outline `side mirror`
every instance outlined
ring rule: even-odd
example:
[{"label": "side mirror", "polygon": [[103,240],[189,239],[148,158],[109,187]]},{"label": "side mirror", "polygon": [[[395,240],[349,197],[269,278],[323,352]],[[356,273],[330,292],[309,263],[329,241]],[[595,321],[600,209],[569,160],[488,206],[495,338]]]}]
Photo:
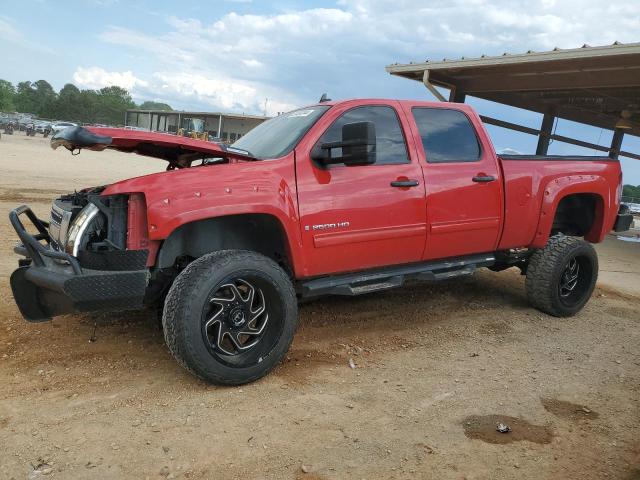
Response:
[{"label": "side mirror", "polygon": [[[335,164],[345,164],[346,166],[367,165],[375,163],[376,159],[376,142],[375,123],[367,121],[345,124],[342,128],[342,140],[337,142],[329,142],[321,144],[312,154],[313,159],[324,165]],[[336,149],[341,149],[341,155],[333,156],[332,151]]]}]

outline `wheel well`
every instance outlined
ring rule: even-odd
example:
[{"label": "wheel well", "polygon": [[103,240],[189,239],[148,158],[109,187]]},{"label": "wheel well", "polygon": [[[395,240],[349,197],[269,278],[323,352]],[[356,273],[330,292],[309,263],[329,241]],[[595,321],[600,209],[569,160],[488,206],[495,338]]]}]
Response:
[{"label": "wheel well", "polygon": [[272,259],[282,266],[288,274],[292,275],[292,264],[286,235],[279,220],[271,215],[263,214],[243,214],[200,220],[182,225],[173,231],[163,243],[159,252],[156,266],[161,269],[174,266],[181,258],[194,259],[211,252],[228,249],[250,250],[264,255]]},{"label": "wheel well", "polygon": [[597,209],[601,208],[602,202],[601,197],[595,194],[583,193],[578,194],[572,194],[562,198],[557,207],[554,218],[551,231],[551,236],[560,233],[572,236],[586,236],[592,229],[597,216]]}]

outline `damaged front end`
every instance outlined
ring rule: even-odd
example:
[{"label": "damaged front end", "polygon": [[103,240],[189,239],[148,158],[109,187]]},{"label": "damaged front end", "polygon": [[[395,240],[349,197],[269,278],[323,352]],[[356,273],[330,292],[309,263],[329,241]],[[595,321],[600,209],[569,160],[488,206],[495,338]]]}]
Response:
[{"label": "damaged front end", "polygon": [[[99,310],[116,310],[142,308],[150,278],[148,260],[157,250],[159,242],[150,242],[148,237],[145,196],[141,193],[105,194],[105,187],[96,187],[57,198],[53,203],[49,222],[39,219],[28,206],[22,206],[10,212],[10,220],[21,242],[14,250],[25,258],[19,260],[19,268],[11,275],[11,285],[16,302],[23,316],[29,321],[42,321],[61,314]],[[157,158],[168,162],[167,170],[181,169],[193,166],[256,160],[249,153],[220,144],[162,133],[99,127],[70,127],[59,132],[51,138],[52,149],[63,147],[76,154],[85,149],[97,151],[108,149]]]},{"label": "damaged front end", "polygon": [[29,207],[23,205],[10,213],[10,220],[21,242],[13,249],[25,258],[19,260],[19,268],[11,275],[11,284],[15,300],[23,316],[30,321],[43,321],[58,315],[75,312],[142,308],[145,291],[148,281],[147,250],[127,250],[128,195],[101,196],[103,188],[99,187],[60,197],[53,202],[49,223],[39,219]]}]

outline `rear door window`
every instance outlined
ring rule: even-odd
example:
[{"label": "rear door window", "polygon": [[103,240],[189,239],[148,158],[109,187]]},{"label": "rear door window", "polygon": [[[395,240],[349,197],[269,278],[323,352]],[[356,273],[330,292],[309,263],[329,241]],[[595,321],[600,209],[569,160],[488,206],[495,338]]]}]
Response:
[{"label": "rear door window", "polygon": [[427,162],[432,163],[477,162],[481,156],[481,151],[475,130],[468,117],[462,112],[458,110],[436,108],[414,107],[412,111],[422,142]]}]

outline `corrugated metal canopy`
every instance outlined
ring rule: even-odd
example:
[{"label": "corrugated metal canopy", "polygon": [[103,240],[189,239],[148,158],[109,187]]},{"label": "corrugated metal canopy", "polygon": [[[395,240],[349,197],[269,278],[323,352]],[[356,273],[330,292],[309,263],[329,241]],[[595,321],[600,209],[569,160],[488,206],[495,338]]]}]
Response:
[{"label": "corrugated metal canopy", "polygon": [[586,45],[576,49],[556,49],[544,52],[529,52],[522,54],[508,54],[432,62],[388,65],[386,69],[389,73],[422,82],[426,71],[431,84],[450,88],[456,92],[541,113],[547,113],[565,119],[613,130],[623,110],[630,112],[633,128],[624,133],[640,136],[640,43],[621,44],[617,42],[609,46],[591,47]]},{"label": "corrugated metal canopy", "polygon": [[128,109],[126,113],[150,114],[173,115],[177,115],[179,114],[184,117],[192,116],[201,117],[216,117],[220,116],[231,119],[247,119],[266,120],[271,117],[233,113],[213,112],[186,111],[172,110],[154,110],[132,109]]}]

